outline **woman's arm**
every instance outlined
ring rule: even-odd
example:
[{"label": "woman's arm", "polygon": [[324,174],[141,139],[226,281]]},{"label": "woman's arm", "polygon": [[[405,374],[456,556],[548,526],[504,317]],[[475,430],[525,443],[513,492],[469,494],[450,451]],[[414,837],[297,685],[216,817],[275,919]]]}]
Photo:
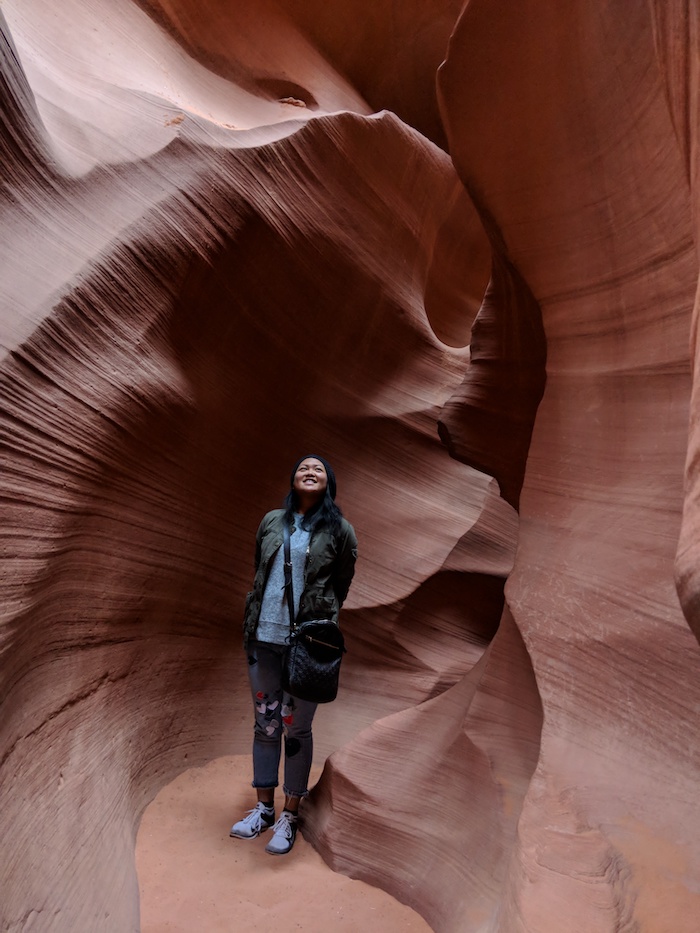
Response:
[{"label": "woman's arm", "polygon": [[263,526],[264,522],[261,522],[256,533],[255,562],[255,573],[257,573],[260,564],[261,556],[261,547],[263,532]]},{"label": "woman's arm", "polygon": [[255,564],[255,574],[258,571],[260,564],[262,552],[262,542],[265,535],[273,518],[276,513],[273,511],[265,514],[262,519],[256,533]]},{"label": "woman's arm", "polygon": [[333,577],[333,587],[341,607],[347,596],[354,573],[357,556],[357,540],[354,530],[350,524],[345,521]]}]

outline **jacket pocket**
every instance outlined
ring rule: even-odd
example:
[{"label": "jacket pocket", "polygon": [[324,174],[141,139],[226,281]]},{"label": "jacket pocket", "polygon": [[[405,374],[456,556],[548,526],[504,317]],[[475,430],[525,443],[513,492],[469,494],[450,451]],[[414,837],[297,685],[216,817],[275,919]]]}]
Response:
[{"label": "jacket pocket", "polygon": [[336,618],[338,609],[337,604],[337,600],[332,596],[311,595],[302,609],[304,619],[315,619],[319,620]]}]

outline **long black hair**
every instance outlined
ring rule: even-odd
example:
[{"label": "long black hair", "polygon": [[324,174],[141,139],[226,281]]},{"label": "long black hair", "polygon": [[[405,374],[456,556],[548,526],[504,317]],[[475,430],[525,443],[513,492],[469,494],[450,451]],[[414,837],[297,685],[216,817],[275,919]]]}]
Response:
[{"label": "long black hair", "polygon": [[[328,488],[325,489],[324,496],[304,514],[302,521],[302,529],[311,531],[326,529],[332,534],[336,534],[340,530],[342,515],[342,511],[333,498]],[[292,487],[284,501],[285,519],[291,526],[294,522],[294,515],[298,512],[300,503],[297,492]]]}]

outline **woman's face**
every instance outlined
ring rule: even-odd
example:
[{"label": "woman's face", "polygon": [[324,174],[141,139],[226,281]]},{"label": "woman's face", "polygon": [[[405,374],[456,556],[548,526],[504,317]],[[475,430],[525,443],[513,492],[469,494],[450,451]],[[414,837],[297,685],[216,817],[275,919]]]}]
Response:
[{"label": "woman's face", "polygon": [[294,479],[293,487],[302,503],[312,504],[320,499],[325,493],[327,486],[327,475],[324,465],[318,460],[314,458],[306,458],[301,462],[296,471]]}]

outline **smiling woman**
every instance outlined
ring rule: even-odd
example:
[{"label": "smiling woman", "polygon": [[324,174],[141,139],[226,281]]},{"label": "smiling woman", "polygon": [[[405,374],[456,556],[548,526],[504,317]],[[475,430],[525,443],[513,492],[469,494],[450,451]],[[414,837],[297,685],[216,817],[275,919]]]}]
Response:
[{"label": "smiling woman", "polygon": [[[230,829],[232,838],[253,839],[272,826],[273,835],[265,850],[271,854],[287,854],[295,842],[299,801],[307,795],[313,752],[312,723],[317,704],[294,696],[283,688],[283,673],[293,615],[295,621],[329,619],[336,621],[352,580],[357,553],[356,535],[335,501],[337,480],[329,463],[323,457],[312,455],[300,459],[292,469],[289,491],[283,508],[265,514],[257,532],[254,585],[246,600],[244,635],[255,718],[253,752],[253,785],[257,792],[257,805]],[[283,737],[285,750],[284,783],[285,805],[280,817],[275,823],[274,792],[278,779]],[[290,542],[287,571],[291,570],[291,597],[287,593],[283,540]]]},{"label": "smiling woman", "polygon": [[327,488],[328,484],[328,474],[325,466],[319,458],[310,457],[303,460],[296,469],[293,480],[293,488],[297,495],[304,511],[312,507],[321,497]]}]

